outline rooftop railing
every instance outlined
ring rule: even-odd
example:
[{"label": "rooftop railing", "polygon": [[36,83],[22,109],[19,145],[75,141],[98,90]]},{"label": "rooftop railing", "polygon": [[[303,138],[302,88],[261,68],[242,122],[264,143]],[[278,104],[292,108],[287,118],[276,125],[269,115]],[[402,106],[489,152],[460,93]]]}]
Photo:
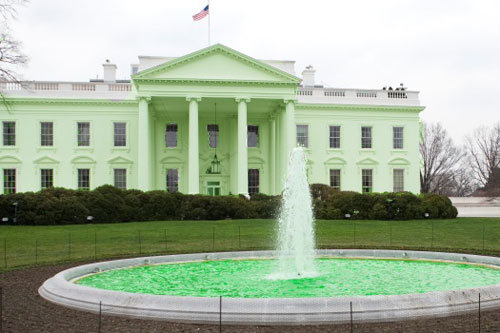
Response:
[{"label": "rooftop railing", "polygon": [[131,91],[131,83],[99,82],[61,82],[39,81],[26,81],[20,82],[4,81],[0,81],[0,91],[19,91],[23,90],[32,91],[75,91],[79,92],[83,91],[88,92],[94,91],[109,92],[124,92]]},{"label": "rooftop railing", "polygon": [[332,88],[310,87],[299,87],[297,94],[301,100],[310,101],[312,100],[328,102],[329,100],[337,102],[344,100],[349,100],[356,99],[361,101],[374,102],[378,100],[396,100],[412,102],[418,101],[419,97],[419,93],[416,91],[400,90],[402,89],[394,90],[383,89],[377,90],[351,89]]}]

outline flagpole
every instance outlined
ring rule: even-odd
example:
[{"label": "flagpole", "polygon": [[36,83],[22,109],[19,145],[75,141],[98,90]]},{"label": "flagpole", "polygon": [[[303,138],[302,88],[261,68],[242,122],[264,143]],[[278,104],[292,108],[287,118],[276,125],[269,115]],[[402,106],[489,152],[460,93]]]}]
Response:
[{"label": "flagpole", "polygon": [[210,19],[211,13],[210,0],[208,0],[208,11],[209,9],[208,18],[208,46],[212,45],[211,44],[210,37]]}]

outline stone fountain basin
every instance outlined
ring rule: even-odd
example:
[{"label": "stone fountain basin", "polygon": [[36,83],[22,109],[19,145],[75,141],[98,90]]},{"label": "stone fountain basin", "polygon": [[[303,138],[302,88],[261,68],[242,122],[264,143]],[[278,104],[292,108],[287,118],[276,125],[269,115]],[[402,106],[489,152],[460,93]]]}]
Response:
[{"label": "stone fountain basin", "polygon": [[[147,257],[101,262],[74,267],[61,272],[46,281],[39,289],[39,293],[44,299],[63,306],[79,310],[99,313],[100,305],[103,314],[145,319],[162,320],[191,323],[218,323],[220,319],[224,324],[275,325],[294,325],[344,323],[351,320],[350,308],[352,303],[352,320],[357,323],[393,321],[457,315],[478,311],[479,294],[481,294],[481,310],[500,309],[500,284],[476,288],[415,294],[312,298],[230,298],[194,297],[154,295],[122,292],[99,289],[79,285],[71,282],[84,276],[108,270],[124,268],[142,265],[205,260],[267,258],[274,258],[275,251],[246,251],[241,252],[203,253]],[[500,267],[500,258],[453,253],[413,251],[338,249],[336,250],[318,250],[317,254],[324,257],[418,259],[470,263]]]}]

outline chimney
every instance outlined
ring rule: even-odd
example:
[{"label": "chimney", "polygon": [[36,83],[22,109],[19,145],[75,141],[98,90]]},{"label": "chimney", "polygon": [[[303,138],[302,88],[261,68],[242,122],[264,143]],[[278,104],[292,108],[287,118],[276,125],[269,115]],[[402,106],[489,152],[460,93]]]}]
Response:
[{"label": "chimney", "polygon": [[314,87],[315,85],[315,74],[316,70],[314,69],[312,65],[308,65],[302,73],[302,79],[303,77],[302,85],[305,87]]},{"label": "chimney", "polygon": [[109,63],[111,62],[107,59],[105,63],[103,65],[104,77],[104,81],[107,82],[116,82],[116,73],[117,67],[115,64]]}]

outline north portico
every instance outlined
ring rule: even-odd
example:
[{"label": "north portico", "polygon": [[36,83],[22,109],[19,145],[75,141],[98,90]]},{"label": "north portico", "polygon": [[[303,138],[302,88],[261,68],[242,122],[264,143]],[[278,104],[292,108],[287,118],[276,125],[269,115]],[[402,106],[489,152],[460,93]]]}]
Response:
[{"label": "north portico", "polygon": [[110,184],[122,189],[163,190],[193,194],[221,195],[238,194],[280,194],[283,190],[289,153],[297,145],[303,146],[306,154],[306,169],[309,182],[327,184],[335,189],[363,192],[407,191],[419,193],[420,157],[419,153],[420,123],[419,114],[424,108],[420,104],[418,91],[411,91],[402,85],[396,88],[366,89],[324,87],[315,82],[315,69],[311,66],[304,68],[300,79],[295,73],[295,61],[279,60],[257,60],[223,45],[217,44],[178,58],[166,57],[140,56],[138,64],[133,64],[130,79],[116,80],[116,65],[106,60],[103,79],[93,79],[88,82],[29,81],[18,83],[0,79],[0,91],[4,97],[4,103],[0,103],[1,140],[0,151],[0,193],[36,191],[50,187],[62,187],[89,190],[105,184]]},{"label": "north portico", "polygon": [[[221,194],[248,194],[248,179],[249,159],[259,172],[260,181],[269,185],[264,187],[268,193],[280,192],[283,185],[283,176],[286,165],[286,157],[295,145],[295,119],[296,89],[301,79],[219,44],[140,72],[132,77],[139,105],[138,128],[138,188],[142,190],[153,190],[157,181],[164,178],[156,169],[167,163],[179,170],[179,185],[184,192],[191,194],[206,193],[207,182],[219,182]],[[160,123],[159,131],[170,121],[174,124],[184,124],[183,128],[187,133],[187,142],[179,142],[178,146],[156,149],[164,145],[156,139],[155,131]],[[254,147],[248,147],[248,124],[254,124],[259,131],[257,135],[260,142]],[[210,147],[207,125],[219,125],[218,141],[215,147]],[[216,149],[221,163],[220,174],[206,173]]]}]

